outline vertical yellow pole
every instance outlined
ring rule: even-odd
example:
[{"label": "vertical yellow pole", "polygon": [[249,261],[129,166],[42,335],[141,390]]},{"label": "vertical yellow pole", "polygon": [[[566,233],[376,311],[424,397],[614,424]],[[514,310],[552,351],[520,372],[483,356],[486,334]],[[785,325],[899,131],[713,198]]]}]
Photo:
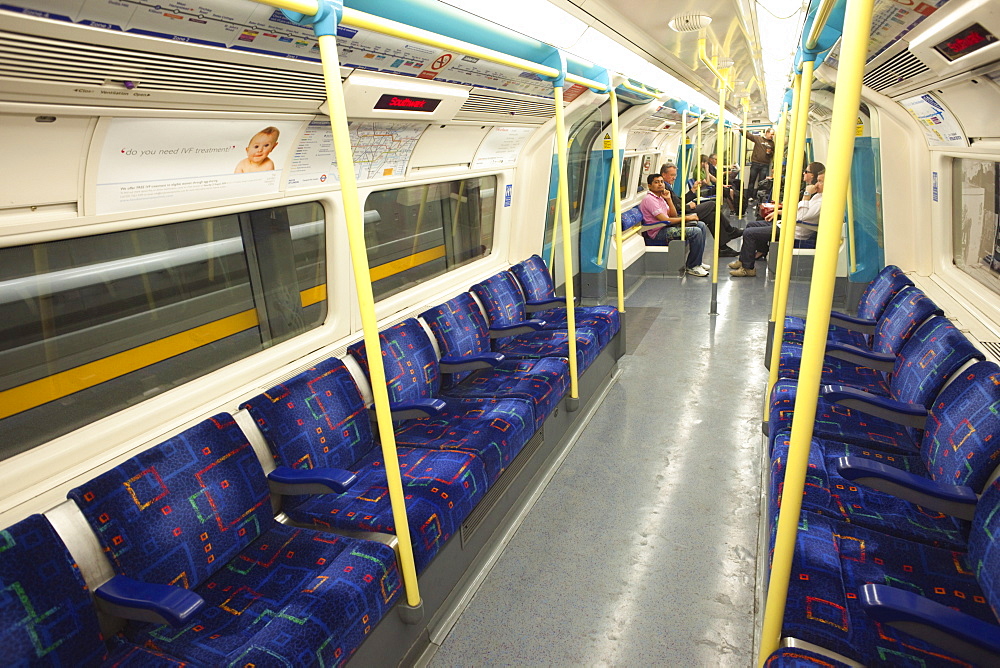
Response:
[{"label": "vertical yellow pole", "polygon": [[[694,175],[697,176],[698,172],[701,168],[701,156],[703,152],[702,139],[702,130],[704,111],[699,114],[696,145],[698,147],[692,160],[692,166],[698,165],[696,166]],[[701,192],[701,187],[698,187],[697,192],[697,203],[700,204],[702,199]]]},{"label": "vertical yellow pole", "polygon": [[766,395],[765,412],[770,402],[770,396],[778,375],[781,344],[783,337],[790,279],[798,198],[798,180],[795,175],[801,174],[803,169],[803,151],[808,119],[814,61],[803,61],[799,95],[796,104],[794,133],[795,141],[789,148],[789,165],[786,177],[785,198],[781,219],[782,223],[780,260],[775,285],[774,334],[773,334],[768,386]]},{"label": "vertical yellow pole", "polygon": [[391,417],[368,262],[364,239],[362,210],[356,182],[345,101],[340,76],[339,58],[335,35],[320,35],[318,40],[330,112],[331,127],[340,180],[342,199],[366,349],[369,360],[369,370],[394,522],[399,545],[399,555],[408,606],[415,607],[421,604],[415,568]]},{"label": "vertical yellow pole", "polygon": [[554,263],[555,259],[556,235],[558,227],[561,205],[561,193],[558,189],[558,184],[557,189],[556,201],[553,212],[549,254],[547,264],[554,276],[555,274],[555,268]]},{"label": "vertical yellow pole", "polygon": [[[720,169],[716,167],[716,191],[714,224],[712,248],[713,252],[712,273],[712,291],[710,307],[710,314],[718,314],[717,292],[718,282],[719,244],[721,220],[721,212],[724,200],[724,196],[722,172],[725,168]],[[729,68],[721,70],[722,77],[718,77],[719,93],[719,113],[716,124],[716,157],[723,157],[725,136],[725,103]]]},{"label": "vertical yellow pole", "polygon": [[779,645],[807,469],[834,291],[836,268],[854,145],[854,127],[859,106],[874,0],[848,0],[846,10],[827,160],[827,170],[807,314],[805,336],[792,426],[790,450],[786,467],[773,561],[770,575],[758,665],[763,666],[767,658]]},{"label": "vertical yellow pole", "polygon": [[[687,162],[687,142],[686,131],[687,111],[685,110],[682,115],[681,149],[678,170],[678,176],[675,180],[674,187],[676,195],[679,194],[682,208],[681,214],[686,211],[685,199],[688,190],[687,185],[686,160]],[[686,226],[682,221],[681,228],[681,241],[686,243]],[[677,194],[676,190],[681,191]]]},{"label": "vertical yellow pole", "polygon": [[743,122],[741,128],[742,131],[740,135],[738,152],[740,180],[740,189],[738,207],[738,212],[741,218],[745,216],[744,208],[746,181],[747,176],[746,167],[746,139],[745,135],[749,105],[747,97],[742,98],[743,114]]},{"label": "vertical yellow pole", "polygon": [[577,353],[575,319],[573,272],[568,185],[568,174],[567,157],[568,149],[564,114],[563,89],[561,84],[553,87],[556,122],[559,206],[557,216],[561,219],[566,305],[567,303],[567,327],[569,343],[570,387],[570,398],[576,401],[579,397]]},{"label": "vertical yellow pole", "polygon": [[[785,160],[786,139],[785,135],[791,110],[783,107],[779,118],[778,129],[775,138],[775,152],[772,161],[773,182],[772,187],[772,202],[775,206],[774,222],[778,220],[777,206],[782,190],[782,166]],[[776,228],[772,228],[772,243],[775,238]],[[788,137],[788,147],[791,148],[791,137]],[[772,322],[774,311],[772,307]],[[786,175],[790,180],[790,175]]]},{"label": "vertical yellow pole", "polygon": [[857,266],[855,226],[853,206],[852,181],[848,180],[847,205],[847,224],[849,247],[850,273],[854,274],[857,270]]},{"label": "vertical yellow pole", "polygon": [[[617,155],[613,155],[610,164],[608,176],[608,183],[601,224],[601,233],[599,243],[599,250],[597,260],[598,266],[603,264],[605,247],[610,241],[610,235],[607,230],[606,223],[609,208],[611,204],[612,192],[615,190],[617,182],[614,175],[615,169],[617,162]],[[617,109],[614,105],[615,101],[615,96],[610,94],[610,103],[612,107],[612,113],[611,124],[613,129],[617,123]],[[618,213],[616,208],[612,213],[612,223],[616,224],[618,220]],[[613,149],[614,145],[614,139],[609,139]]]},{"label": "vertical yellow pole", "polygon": [[621,166],[619,162],[619,125],[617,95],[615,89],[609,85],[609,95],[611,108],[612,164],[612,176],[614,180],[614,227],[616,243],[616,261],[617,265],[616,272],[618,308],[620,313],[625,313],[624,296],[623,241],[621,226]]}]

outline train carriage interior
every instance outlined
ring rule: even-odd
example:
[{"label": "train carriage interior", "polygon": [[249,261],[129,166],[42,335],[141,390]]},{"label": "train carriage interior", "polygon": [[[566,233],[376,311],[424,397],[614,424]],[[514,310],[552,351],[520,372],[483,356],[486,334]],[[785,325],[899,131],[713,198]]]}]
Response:
[{"label": "train carriage interior", "polygon": [[1000,2],[992,0],[718,0],[694,5],[630,0],[207,0],[0,0],[0,506],[0,633],[14,666],[639,666],[975,666],[1000,664],[1000,108]]}]

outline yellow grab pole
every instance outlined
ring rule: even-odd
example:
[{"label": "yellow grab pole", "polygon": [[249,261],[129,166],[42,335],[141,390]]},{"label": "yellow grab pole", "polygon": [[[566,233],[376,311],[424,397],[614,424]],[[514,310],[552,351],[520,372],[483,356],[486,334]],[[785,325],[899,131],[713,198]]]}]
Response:
[{"label": "yellow grab pole", "polygon": [[557,214],[561,220],[566,303],[567,307],[567,326],[569,350],[570,382],[570,398],[575,400],[579,398],[574,296],[572,255],[567,158],[568,149],[564,115],[563,90],[561,82],[553,87],[556,122],[559,204]]},{"label": "yellow grab pole", "polygon": [[738,210],[741,218],[745,216],[745,193],[747,173],[746,172],[746,139],[745,135],[749,105],[747,97],[742,98],[743,114],[743,120],[741,128],[741,134],[738,143],[739,147],[738,151],[739,161],[740,187]]},{"label": "yellow grab pole", "polygon": [[[721,220],[721,211],[724,199],[722,171],[717,168],[716,177],[716,193],[713,237],[712,288],[710,307],[710,314],[718,314],[717,290],[718,284],[719,244]],[[716,151],[717,157],[723,155],[725,136],[725,123],[724,119],[727,84],[729,69],[723,69],[720,73],[721,77],[718,82],[719,88],[719,114],[716,124]]]},{"label": "yellow grab pole", "polygon": [[613,197],[614,213],[614,227],[616,243],[616,273],[618,308],[620,313],[625,313],[624,296],[624,279],[621,219],[621,167],[619,163],[619,125],[617,95],[613,87],[609,86],[609,94],[611,110],[612,144],[612,176],[614,180],[614,193]]},{"label": "yellow grab pole", "polygon": [[561,203],[561,193],[558,189],[558,183],[557,186],[556,202],[552,211],[552,228],[550,240],[550,245],[547,264],[553,276],[555,275],[555,260],[556,234],[558,227],[559,215]]},{"label": "yellow grab pole", "polygon": [[810,60],[802,63],[802,71],[799,99],[797,103],[795,123],[795,144],[790,146],[790,158],[789,169],[786,177],[785,200],[782,218],[781,249],[778,274],[775,281],[776,303],[768,386],[766,395],[765,412],[770,402],[771,391],[777,380],[781,347],[783,338],[794,243],[798,194],[794,175],[803,173],[803,152],[807,127],[814,61]]},{"label": "yellow grab pole", "polygon": [[[699,172],[701,169],[701,157],[703,149],[702,144],[702,123],[704,115],[703,111],[699,116],[698,125],[696,145],[697,146],[696,157],[692,160],[692,164],[696,166],[694,176],[698,176]],[[702,188],[699,186],[697,190],[697,202],[700,206],[702,198],[701,194]]]},{"label": "yellow grab pole", "polygon": [[[676,194],[676,189],[680,190],[680,198],[682,211],[678,213],[682,215],[686,210],[687,183],[686,166],[686,153],[687,141],[686,130],[687,113],[686,108],[682,113],[681,149],[680,154],[678,172],[678,176],[675,180],[674,187]],[[686,226],[682,221],[681,228],[681,241],[686,243]]]},{"label": "yellow grab pole", "polygon": [[[775,199],[775,211],[772,221],[772,233],[771,240],[773,244],[777,237],[778,224],[788,212],[783,208],[789,200],[794,200],[797,181],[792,171],[793,167],[793,159],[798,145],[797,128],[797,115],[800,108],[800,102],[802,87],[802,77],[800,73],[794,77],[792,106],[788,116],[787,167],[785,171],[785,182],[782,186],[784,190],[780,199]],[[772,309],[770,320],[772,327],[768,337],[773,337],[773,324],[776,320],[780,299],[780,287],[777,283],[777,277],[780,273],[784,256],[784,244],[780,244],[778,257],[772,259],[775,263],[774,272],[776,284],[773,292]],[[779,212],[779,203],[782,209]]]},{"label": "yellow grab pole", "polygon": [[[599,242],[599,249],[597,260],[597,265],[603,265],[605,246],[611,240],[607,230],[607,222],[608,212],[611,205],[612,192],[615,188],[614,169],[617,161],[617,157],[613,156],[610,164],[608,176],[608,185],[606,191],[606,195],[603,210],[603,216],[601,226],[601,232]],[[612,116],[612,128],[616,123],[617,109],[613,107]],[[613,222],[617,222],[617,213],[613,212],[612,216]],[[612,98],[610,103],[614,104],[614,98]],[[611,140],[612,147],[615,143]]]},{"label": "yellow grab pole", "polygon": [[852,181],[848,180],[847,205],[847,223],[849,250],[850,270],[853,275],[857,270],[857,263],[855,233],[855,224],[853,206]]},{"label": "yellow grab pole", "polygon": [[[782,166],[785,160],[785,152],[786,140],[785,136],[787,123],[791,110],[783,106],[779,119],[777,135],[775,137],[775,151],[772,161],[773,182],[772,185],[772,202],[775,206],[775,212],[774,221],[778,220],[777,206],[782,190]],[[772,227],[772,242],[775,240],[776,228]],[[791,137],[789,137],[789,149]]]},{"label": "yellow grab pole", "polygon": [[320,35],[318,39],[330,112],[330,121],[339,174],[344,212],[366,349],[369,361],[369,370],[394,523],[399,545],[399,557],[408,606],[415,607],[421,604],[399,467],[376,316],[363,228],[363,218],[354,167],[345,101],[341,83],[339,59],[335,35]]},{"label": "yellow grab pole", "polygon": [[861,96],[862,80],[868,46],[874,0],[848,0],[846,9],[827,159],[827,169],[807,315],[803,349],[792,425],[790,449],[785,469],[782,500],[766,602],[758,665],[763,666],[767,658],[779,645],[804,488],[833,298],[838,255],[854,146],[854,129]]}]

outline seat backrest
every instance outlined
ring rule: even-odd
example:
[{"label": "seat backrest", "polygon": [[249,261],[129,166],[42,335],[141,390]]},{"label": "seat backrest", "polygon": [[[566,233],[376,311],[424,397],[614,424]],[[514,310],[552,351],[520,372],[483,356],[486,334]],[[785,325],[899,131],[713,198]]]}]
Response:
[{"label": "seat backrest", "polygon": [[992,362],[980,362],[965,370],[945,388],[931,406],[921,450],[922,457],[932,478],[947,484],[969,486],[977,492],[981,490],[1000,461],[1000,366]]},{"label": "seat backrest", "polygon": [[490,327],[505,326],[522,322],[526,319],[525,299],[511,271],[503,271],[477,284],[472,286],[472,290],[483,304],[486,309]]},{"label": "seat backrest", "polygon": [[73,558],[46,518],[40,515],[33,515],[0,532],[0,640],[3,648],[5,665],[97,666],[105,659],[106,649],[88,589]]},{"label": "seat backrest", "polygon": [[624,231],[641,224],[642,220],[642,214],[640,209],[638,206],[634,206],[621,214],[621,225],[622,231]]},{"label": "seat backrest", "polygon": [[872,282],[867,286],[860,299],[857,313],[857,317],[873,320],[878,320],[893,297],[903,288],[915,285],[896,265],[888,265],[883,268]]},{"label": "seat backrest", "polygon": [[[405,403],[421,399],[434,398],[439,394],[441,381],[437,355],[432,343],[423,328],[415,318],[409,318],[379,333],[381,350],[390,402]],[[348,346],[348,351],[359,363],[370,380],[370,373],[367,353],[363,341]]]},{"label": "seat backrest", "polygon": [[512,266],[511,270],[519,282],[522,289],[528,300],[532,301],[552,298],[556,296],[553,281],[549,271],[541,257],[536,254],[521,262]]},{"label": "seat backrest", "polygon": [[969,537],[969,564],[994,614],[1000,619],[1000,479],[992,482],[985,490],[977,505]]},{"label": "seat backrest", "polygon": [[247,401],[242,407],[248,410],[268,442],[277,465],[296,469],[331,467],[349,470],[375,446],[368,411],[352,376],[341,360],[332,357]]},{"label": "seat backrest", "polygon": [[69,492],[98,537],[116,572],[144,582],[193,588],[220,569],[274,523],[267,481],[253,448],[231,415],[222,412],[147,450]]},{"label": "seat backrest", "polygon": [[896,359],[890,383],[890,393],[893,398],[906,403],[913,403],[928,407],[951,376],[970,360],[983,360],[984,356],[952,322],[943,316],[933,316],[923,323],[906,342]]},{"label": "seat backrest", "polygon": [[905,287],[894,296],[880,318],[872,341],[872,351],[897,355],[914,332],[925,320],[934,315],[943,315],[943,311],[928,297],[916,287]]},{"label": "seat backrest", "polygon": [[[462,357],[491,352],[491,346],[487,321],[472,295],[466,292],[424,312],[420,316],[428,325],[438,342],[442,357],[450,356]],[[449,387],[459,382],[473,372],[465,372],[453,374],[446,374],[442,381],[442,386],[446,383]]]}]

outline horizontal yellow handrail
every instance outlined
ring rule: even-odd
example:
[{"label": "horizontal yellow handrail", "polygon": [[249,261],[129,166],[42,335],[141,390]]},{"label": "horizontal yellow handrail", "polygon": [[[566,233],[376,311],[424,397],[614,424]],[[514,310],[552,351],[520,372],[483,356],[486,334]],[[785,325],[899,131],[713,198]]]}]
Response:
[{"label": "horizontal yellow handrail", "polygon": [[620,86],[628,90],[642,94],[648,96],[655,97],[660,94],[660,91],[653,89],[648,89],[644,87],[641,88],[633,85],[629,81],[625,81],[620,84]]},{"label": "horizontal yellow handrail", "polygon": [[699,58],[719,80],[720,86],[724,86],[727,90],[734,91],[733,86],[727,75],[718,69],[715,64],[711,62],[707,55],[706,44],[705,38],[699,38],[698,43]]}]

